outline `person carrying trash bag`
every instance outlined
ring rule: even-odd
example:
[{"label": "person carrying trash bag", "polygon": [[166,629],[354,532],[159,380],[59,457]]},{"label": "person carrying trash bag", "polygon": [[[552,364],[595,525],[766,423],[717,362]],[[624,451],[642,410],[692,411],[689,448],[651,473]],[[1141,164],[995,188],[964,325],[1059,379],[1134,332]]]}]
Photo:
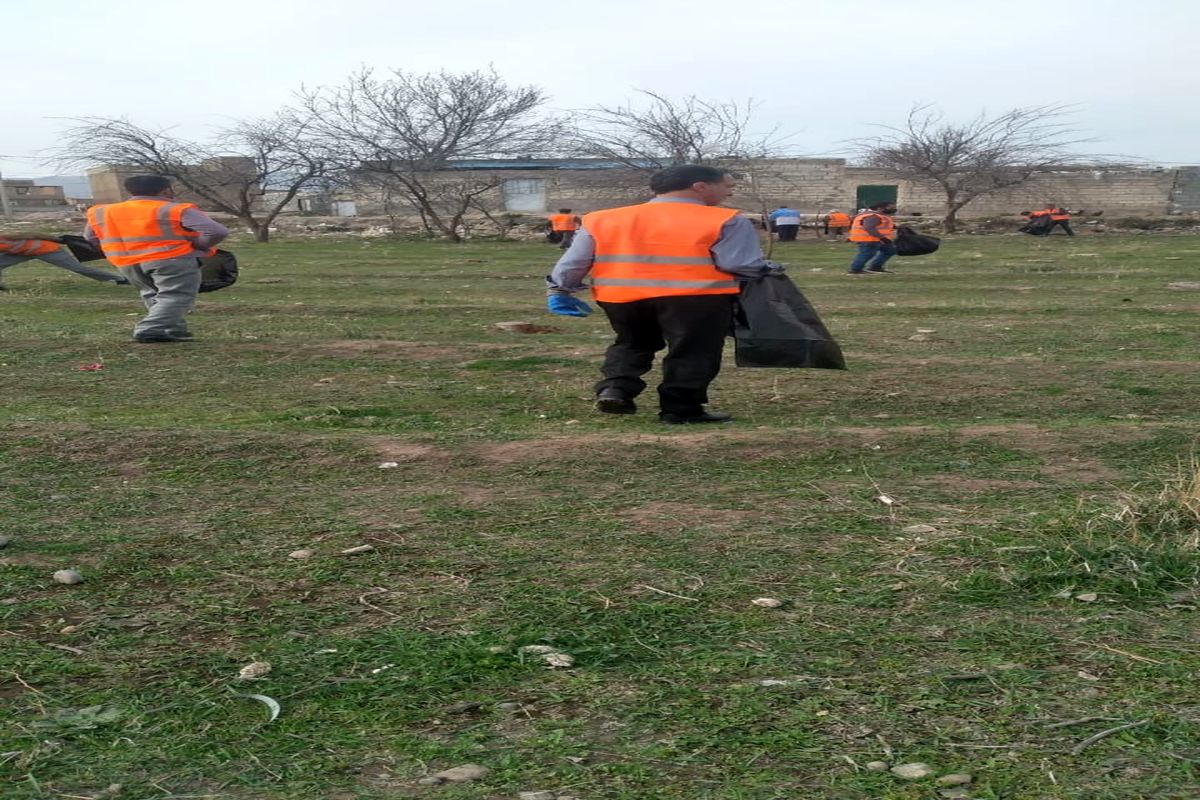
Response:
[{"label": "person carrying trash bag", "polygon": [[586,215],[571,247],[564,253],[547,279],[549,312],[566,316],[588,316],[591,306],[572,295],[584,288],[583,278],[591,273],[593,296],[606,314],[617,338],[607,351],[595,391],[597,411],[613,414],[635,414],[635,398],[647,387],[642,376],[651,369],[656,352],[668,349],[662,361],[663,382],[658,388],[661,422],[665,424],[719,423],[732,421],[731,414],[706,410],[708,386],[720,370],[724,341],[731,330],[734,299],[739,291],[738,278],[753,278],[782,271],[784,266],[765,260],[753,223],[736,210],[718,206],[733,193],[734,181],[728,171],[704,165],[679,165],[654,173],[649,184],[656,197],[642,204],[594,212]]},{"label": "person carrying trash bag", "polygon": [[123,183],[132,198],[120,203],[94,206],[89,209],[85,238],[102,249],[106,258],[138,289],[149,313],[135,325],[133,340],[142,343],[188,342],[194,339],[187,327],[186,315],[194,304],[202,281],[199,257],[215,254],[215,244],[228,237],[228,229],[211,219],[192,203],[173,202],[175,194],[170,180],[164,176],[144,175],[127,178]]},{"label": "person carrying trash bag", "polygon": [[60,242],[47,237],[16,237],[0,235],[0,291],[7,291],[3,279],[4,270],[13,266],[35,260],[39,260],[62,269],[99,281],[125,285],[129,284],[129,280],[117,273],[87,266],[81,263],[70,250],[62,246]]},{"label": "person carrying trash bag", "polygon": [[884,201],[873,205],[856,215],[852,221],[848,240],[857,245],[857,253],[849,268],[849,274],[856,275],[887,273],[884,264],[897,253],[892,238],[895,231],[894,215],[898,209],[894,201]]}]

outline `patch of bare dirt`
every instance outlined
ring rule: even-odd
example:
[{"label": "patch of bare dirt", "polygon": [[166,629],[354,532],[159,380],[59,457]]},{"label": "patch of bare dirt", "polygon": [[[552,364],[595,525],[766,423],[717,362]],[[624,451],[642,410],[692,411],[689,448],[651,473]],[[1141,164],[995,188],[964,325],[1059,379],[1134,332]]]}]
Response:
[{"label": "patch of bare dirt", "polygon": [[1045,485],[1037,481],[975,478],[952,474],[937,474],[922,479],[921,483],[938,485],[942,488],[957,492],[987,492],[1005,490],[1020,490],[1045,488]]},{"label": "patch of bare dirt", "polygon": [[369,436],[365,441],[382,459],[399,462],[449,458],[449,453],[431,445],[391,436]]}]

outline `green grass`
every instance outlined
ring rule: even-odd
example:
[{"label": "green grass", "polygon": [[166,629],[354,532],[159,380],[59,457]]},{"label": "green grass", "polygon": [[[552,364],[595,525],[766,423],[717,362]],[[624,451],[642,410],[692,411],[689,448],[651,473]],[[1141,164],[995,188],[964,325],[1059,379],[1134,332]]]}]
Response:
[{"label": "green grass", "polygon": [[[1196,442],[1200,294],[1169,288],[1200,250],[1193,237],[951,238],[934,257],[895,261],[895,277],[844,278],[850,248],[804,241],[778,252],[846,349],[847,373],[726,369],[713,389],[714,407],[737,414],[737,424],[704,430],[660,428],[649,392],[637,417],[603,417],[590,410],[590,387],[610,333],[602,316],[560,319],[544,313],[540,282],[558,251],[532,243],[448,245],[320,238],[236,246],[245,270],[238,286],[203,298],[192,319],[197,343],[152,348],[127,341],[138,310],[133,293],[34,265],[10,271],[0,303],[0,532],[14,538],[0,556],[0,785],[4,799],[94,797],[113,783],[129,798],[506,798],[533,789],[604,800],[939,799],[937,785],[864,770],[867,761],[919,762],[976,776],[968,796],[994,800],[1109,800],[1200,797],[1196,518],[1166,486],[1190,460]],[[492,769],[486,780],[460,786],[418,787],[420,777],[469,761]],[[575,657],[573,669],[550,669],[520,647],[545,643]],[[1149,722],[1070,753],[1089,734],[1141,719]],[[237,670],[255,659],[273,664],[268,677],[240,683]],[[529,336],[494,327],[515,319],[558,330]],[[83,585],[57,586],[50,574],[68,566],[84,572]],[[249,693],[277,698],[283,713],[273,722]],[[784,599],[781,609],[754,607],[757,596]],[[1088,717],[1113,717],[1057,729],[1047,725]],[[372,553],[337,555],[365,543]]]}]

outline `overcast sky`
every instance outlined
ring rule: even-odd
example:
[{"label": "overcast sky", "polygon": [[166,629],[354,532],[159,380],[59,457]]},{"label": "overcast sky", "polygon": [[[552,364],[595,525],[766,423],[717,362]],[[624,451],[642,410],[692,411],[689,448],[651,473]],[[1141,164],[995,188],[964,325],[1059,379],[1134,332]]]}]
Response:
[{"label": "overcast sky", "polygon": [[467,70],[491,65],[512,82],[540,84],[558,109],[621,103],[637,88],[716,99],[755,98],[761,125],[793,133],[788,146],[795,155],[844,155],[847,139],[870,133],[870,123],[899,123],[913,102],[938,103],[953,117],[1043,103],[1078,103],[1077,126],[1099,140],[1086,149],[1165,163],[1200,163],[1200,41],[1200,4],[1192,0],[1051,0],[998,3],[981,0],[897,0],[891,3],[826,0],[594,0],[590,2],[504,2],[497,0],[200,0],[174,3],[158,0],[12,0],[4,4],[4,111],[0,123],[0,169],[9,177],[49,175],[59,171],[33,160],[53,144],[66,116],[126,116],[146,126],[175,126],[180,134],[202,136],[227,119],[264,114],[287,102],[297,86],[336,83],[360,65],[411,70]]}]

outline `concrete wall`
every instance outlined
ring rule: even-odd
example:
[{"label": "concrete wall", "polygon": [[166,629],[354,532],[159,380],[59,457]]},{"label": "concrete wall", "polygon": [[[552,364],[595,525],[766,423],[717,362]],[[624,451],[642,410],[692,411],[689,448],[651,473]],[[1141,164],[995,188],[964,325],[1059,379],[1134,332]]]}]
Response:
[{"label": "concrete wall", "polygon": [[[129,198],[129,194],[124,190],[123,181],[128,177],[147,173],[143,169],[124,165],[106,165],[87,170],[87,177],[92,190],[93,202],[99,204],[120,202]],[[195,167],[188,167],[189,173],[193,169],[208,172],[211,179],[218,182],[227,181],[234,185],[240,184],[255,174],[254,164],[247,159],[235,158],[218,158],[206,161]],[[206,211],[215,211],[210,201],[187,192],[177,181],[175,185],[178,200],[194,203]],[[238,190],[231,188],[229,194],[232,203]],[[261,201],[261,188],[258,193]]]},{"label": "concrete wall", "polygon": [[66,208],[68,204],[62,186],[46,186],[36,185],[34,181],[25,179],[7,179],[3,182],[10,205],[14,211],[42,211]]}]

